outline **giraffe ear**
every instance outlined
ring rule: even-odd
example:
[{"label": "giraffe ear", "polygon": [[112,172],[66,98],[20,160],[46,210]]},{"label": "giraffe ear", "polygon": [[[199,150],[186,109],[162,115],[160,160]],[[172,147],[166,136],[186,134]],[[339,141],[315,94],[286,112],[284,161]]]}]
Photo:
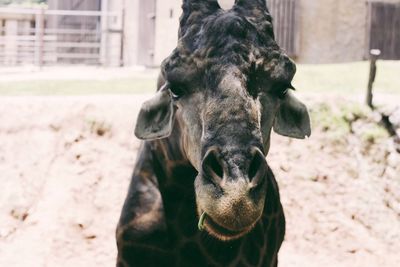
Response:
[{"label": "giraffe ear", "polygon": [[172,98],[168,89],[164,85],[164,87],[160,89],[154,97],[143,104],[141,109],[139,113],[135,129],[135,134],[137,138],[144,140],[151,140],[165,138],[171,134],[173,126],[175,111],[175,109],[172,102]]},{"label": "giraffe ear", "polygon": [[282,101],[276,115],[273,127],[274,131],[279,134],[285,136],[299,139],[303,139],[311,135],[311,126],[309,114],[306,106],[300,101],[290,92],[288,92]]}]

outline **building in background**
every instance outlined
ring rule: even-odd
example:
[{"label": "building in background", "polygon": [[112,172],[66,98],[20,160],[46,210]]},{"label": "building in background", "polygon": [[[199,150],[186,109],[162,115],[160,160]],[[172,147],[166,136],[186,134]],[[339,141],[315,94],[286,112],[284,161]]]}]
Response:
[{"label": "building in background", "polygon": [[[328,63],[358,61],[368,58],[369,50],[377,48],[382,50],[382,57],[386,59],[400,59],[400,0],[394,0],[372,1],[359,0],[266,0],[273,16],[275,33],[278,43],[293,57],[300,63]],[[147,47],[154,47],[153,65],[158,65],[172,50],[175,46],[177,41],[178,19],[181,13],[181,0],[164,0],[160,1],[150,0],[138,0],[139,10],[150,1],[155,3],[155,33],[154,44]],[[219,0],[220,4],[226,8],[232,5],[235,0]],[[139,53],[149,51],[146,46],[140,48]],[[137,26],[146,27],[146,21],[141,21]],[[153,19],[152,15],[147,17]],[[127,24],[133,21],[126,21]]]},{"label": "building in background", "polygon": [[[279,44],[293,57],[300,63],[329,63],[355,61],[366,59],[370,49],[378,48],[383,51],[382,57],[388,59],[400,59],[400,0],[350,0],[266,0],[273,16],[276,37]],[[182,0],[108,0],[114,4],[109,6],[111,11],[117,11],[125,6],[124,35],[124,52],[123,59],[125,65],[135,65],[158,66],[171,52],[176,46]],[[223,8],[230,8],[233,4],[234,0],[218,0]]]},{"label": "building in background", "polygon": [[[136,65],[159,66],[163,59],[169,55],[176,46],[182,0],[47,0],[48,9],[40,11],[36,10],[31,11],[11,12],[0,7],[0,60],[5,64],[21,64],[28,62],[39,64],[100,64],[108,66]],[[367,58],[369,49],[382,49],[382,59],[400,59],[400,0],[270,0],[266,0],[274,20],[274,29],[277,41],[287,53],[301,63],[331,63],[363,60]],[[218,0],[225,9],[233,5],[234,0]]]}]

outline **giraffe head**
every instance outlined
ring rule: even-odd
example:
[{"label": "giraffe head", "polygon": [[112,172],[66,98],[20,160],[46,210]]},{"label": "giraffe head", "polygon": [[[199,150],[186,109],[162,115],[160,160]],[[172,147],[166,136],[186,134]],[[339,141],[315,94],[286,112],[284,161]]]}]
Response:
[{"label": "giraffe head", "polygon": [[296,70],[295,65],[275,42],[271,19],[264,0],[237,0],[231,10],[223,11],[216,0],[185,0],[183,6],[183,14],[180,21],[179,41],[177,47],[162,65],[162,74],[165,82],[154,98],[143,105],[136,127],[136,134],[139,138],[148,140],[168,137],[176,126],[181,129],[179,139],[183,151],[199,173],[194,182],[198,215],[207,213],[204,225],[206,230],[213,236],[222,240],[230,240],[238,238],[249,232],[261,217],[266,200],[267,180],[271,174],[265,158],[269,150],[271,129],[284,136],[302,139],[310,135],[310,121],[306,107],[289,90],[293,89],[291,82]]}]

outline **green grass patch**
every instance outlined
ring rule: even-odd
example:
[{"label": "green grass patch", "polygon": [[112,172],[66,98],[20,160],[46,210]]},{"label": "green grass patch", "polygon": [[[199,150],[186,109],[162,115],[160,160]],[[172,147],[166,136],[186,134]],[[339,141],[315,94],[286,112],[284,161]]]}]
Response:
[{"label": "green grass patch", "polygon": [[388,138],[389,137],[388,132],[381,126],[376,124],[374,125],[370,125],[370,127],[365,129],[365,130],[361,136],[361,137],[364,142],[373,143],[377,142],[379,140],[384,140]]},{"label": "green grass patch", "polygon": [[318,103],[310,107],[310,112],[313,128],[314,130],[318,130],[324,132],[324,135],[331,140],[342,141],[351,134],[356,135],[363,141],[367,143],[374,143],[379,140],[387,139],[389,137],[387,132],[374,118],[373,112],[366,106],[351,101],[334,104]]},{"label": "green grass patch", "polygon": [[85,80],[81,81],[75,80],[44,80],[24,81],[0,82],[0,95],[6,96],[27,95],[84,95],[107,94],[124,94],[147,93],[155,92],[156,86],[156,80],[148,78],[126,78],[127,79],[104,80],[106,81],[98,80]]},{"label": "green grass patch", "polygon": [[334,136],[340,138],[350,133],[350,125],[347,118],[350,114],[346,111],[348,107],[341,107],[341,109],[334,111],[330,105],[325,104],[321,103],[313,106],[310,108],[310,112],[313,128],[319,128],[321,131],[329,133],[329,135]]},{"label": "green grass patch", "polygon": [[[340,64],[330,64],[316,65],[298,64],[297,67],[298,70],[293,83],[301,92],[313,92],[318,91],[352,93],[365,93],[367,87],[369,75],[369,68],[370,66],[368,61],[358,62]],[[378,61],[377,68],[378,69],[376,79],[374,86],[374,91],[382,93],[400,93],[400,61]]]},{"label": "green grass patch", "polygon": [[[47,80],[7,81],[0,82],[0,95],[83,95],[106,94],[123,94],[150,93],[155,91],[156,85],[156,75],[149,75],[147,76],[132,77],[104,80],[59,80],[51,79]],[[365,93],[367,85],[369,72],[369,61],[351,63],[316,65],[298,64],[298,70],[293,83],[300,92],[325,92],[348,93]],[[400,93],[400,61],[378,61],[378,71],[374,91],[377,93]]]}]

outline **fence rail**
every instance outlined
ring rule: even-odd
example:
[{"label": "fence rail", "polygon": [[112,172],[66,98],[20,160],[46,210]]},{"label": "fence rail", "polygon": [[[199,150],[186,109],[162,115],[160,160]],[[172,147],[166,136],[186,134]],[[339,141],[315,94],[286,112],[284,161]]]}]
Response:
[{"label": "fence rail", "polygon": [[35,8],[37,9],[17,8],[10,8],[6,7],[8,8],[0,8],[0,14],[5,14],[26,15],[40,15],[43,11],[44,10],[45,15],[67,16],[91,16],[98,17],[103,15],[111,17],[117,17],[121,15],[116,12],[93,11],[77,10],[51,10],[43,9]]},{"label": "fence rail", "polygon": [[111,56],[120,64],[121,57],[122,37],[122,27],[121,14],[114,12],[90,11],[61,10],[8,8],[0,8],[0,65],[7,65],[34,64],[39,66],[53,64],[96,64],[109,65]]}]

